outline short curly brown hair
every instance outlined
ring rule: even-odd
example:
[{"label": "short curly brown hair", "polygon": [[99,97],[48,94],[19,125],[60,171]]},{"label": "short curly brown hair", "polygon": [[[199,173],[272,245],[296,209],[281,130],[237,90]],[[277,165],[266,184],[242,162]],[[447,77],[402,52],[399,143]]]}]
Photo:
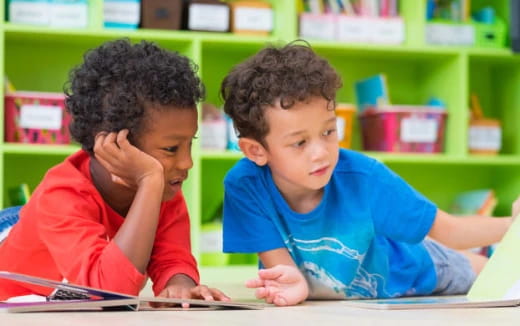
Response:
[{"label": "short curly brown hair", "polygon": [[65,85],[66,105],[73,119],[69,127],[72,137],[81,144],[83,149],[92,154],[95,136],[100,131],[118,131],[122,129],[129,129],[129,140],[133,143],[144,129],[145,112],[156,105],[169,109],[188,109],[197,110],[196,106],[204,97],[204,87],[196,73],[198,67],[186,57],[178,53],[161,48],[153,42],[143,41],[133,44],[126,38],[106,42],[86,53],[83,62],[71,70],[68,83]]},{"label": "short curly brown hair", "polygon": [[329,63],[314,52],[308,43],[302,44],[292,42],[280,48],[271,45],[263,49],[255,55],[235,67],[223,80],[220,91],[224,104],[224,112],[230,116],[238,133],[239,137],[245,137],[254,139],[266,146],[264,141],[269,129],[264,113],[265,109],[279,104],[283,109],[290,109],[295,103],[305,101],[314,96],[320,96],[331,102],[335,102],[336,91],[342,86],[341,78]]}]

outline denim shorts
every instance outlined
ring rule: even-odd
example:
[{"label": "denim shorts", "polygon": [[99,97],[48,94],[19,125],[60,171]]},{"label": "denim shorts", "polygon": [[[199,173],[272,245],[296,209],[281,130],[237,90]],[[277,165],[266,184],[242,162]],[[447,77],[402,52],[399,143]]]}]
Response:
[{"label": "denim shorts", "polygon": [[435,288],[432,293],[434,295],[447,295],[466,294],[471,287],[476,277],[476,273],[474,272],[468,259],[466,256],[459,252],[449,248],[431,239],[426,239],[422,242],[430,255],[434,264],[437,278],[437,283]]}]

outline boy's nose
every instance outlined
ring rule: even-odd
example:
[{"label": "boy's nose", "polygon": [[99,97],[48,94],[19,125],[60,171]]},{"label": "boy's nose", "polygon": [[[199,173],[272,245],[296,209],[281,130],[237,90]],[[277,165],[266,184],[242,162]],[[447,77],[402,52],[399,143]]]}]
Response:
[{"label": "boy's nose", "polygon": [[191,152],[186,152],[179,156],[179,158],[177,161],[176,168],[180,170],[188,170],[192,168],[193,166],[193,160],[191,154]]},{"label": "boy's nose", "polygon": [[311,156],[312,160],[319,160],[327,156],[328,151],[327,150],[327,146],[321,142],[315,142],[311,148]]}]

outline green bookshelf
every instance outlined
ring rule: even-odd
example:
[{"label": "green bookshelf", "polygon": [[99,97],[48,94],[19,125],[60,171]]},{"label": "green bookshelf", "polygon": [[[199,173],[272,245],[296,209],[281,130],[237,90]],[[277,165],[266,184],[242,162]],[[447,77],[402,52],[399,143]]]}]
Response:
[{"label": "green bookshelf", "polygon": [[[400,45],[351,44],[310,40],[312,47],[330,62],[342,75],[344,86],[338,93],[338,101],[354,103],[353,82],[376,73],[386,73],[391,101],[397,104],[424,104],[431,95],[443,99],[447,105],[448,115],[444,153],[430,155],[368,152],[367,154],[383,161],[443,209],[448,209],[456,193],[476,188],[494,188],[499,200],[496,215],[508,214],[511,202],[520,192],[520,135],[518,128],[520,117],[520,56],[516,56],[507,48],[500,49],[436,46],[424,44],[426,0],[401,0],[401,15],[405,22],[406,42]],[[265,44],[290,41],[298,38],[298,21],[296,0],[273,1],[275,30],[269,37],[237,36],[226,33],[204,33],[184,31],[144,30],[107,30],[102,28],[102,1],[92,1],[90,28],[83,30],[48,28],[16,25],[6,22],[0,23],[0,68],[10,79],[18,90],[49,91],[61,91],[71,68],[81,62],[83,53],[105,41],[123,37],[136,41],[143,39],[154,41],[166,48],[189,56],[200,68],[199,73],[207,87],[207,101],[217,105],[222,105],[218,92],[221,80],[233,66],[261,49]],[[193,251],[196,257],[200,257],[200,222],[211,218],[223,200],[223,178],[226,172],[242,155],[236,152],[202,150],[199,143],[194,143],[193,155],[195,164],[184,189],[191,214]],[[77,146],[48,146],[5,143],[2,139],[0,143],[0,206],[8,205],[6,189],[24,182],[34,189],[48,168],[60,161],[76,150]],[[503,146],[499,155],[486,157],[468,154],[468,106],[470,92],[478,92],[485,114],[490,117],[501,119],[503,124]],[[203,280],[210,281],[229,274],[243,279],[254,276],[254,259],[236,259],[236,264],[222,267],[202,266]],[[508,20],[509,0],[496,0],[491,4],[499,15]],[[353,149],[361,150],[359,126],[355,122],[353,134]],[[489,1],[474,0],[471,4],[477,8],[489,5]],[[2,10],[6,0],[0,0]],[[3,117],[3,104],[0,110]]]}]

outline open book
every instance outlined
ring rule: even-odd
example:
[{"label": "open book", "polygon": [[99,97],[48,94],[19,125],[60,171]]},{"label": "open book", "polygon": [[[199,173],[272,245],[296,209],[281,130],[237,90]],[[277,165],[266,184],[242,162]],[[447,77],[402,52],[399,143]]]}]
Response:
[{"label": "open book", "polygon": [[[227,309],[261,309],[266,305],[259,303],[209,301],[194,299],[181,299],[150,297],[138,297],[120,293],[71,284],[20,274],[0,271],[0,278],[47,287],[55,290],[52,294],[42,300],[0,302],[0,311],[15,312],[60,311],[107,310],[127,310],[131,311],[154,310],[204,310]],[[157,308],[151,307],[155,304],[159,304],[163,307]],[[182,308],[182,304],[189,304],[189,308]]]},{"label": "open book", "polygon": [[488,262],[473,284],[467,296],[433,297],[410,297],[386,299],[368,300],[359,300],[345,301],[345,305],[364,308],[375,309],[435,309],[458,308],[502,307],[513,306],[520,306],[520,262],[518,259],[518,254],[520,250],[520,216],[518,216],[513,223],[499,244]]}]

